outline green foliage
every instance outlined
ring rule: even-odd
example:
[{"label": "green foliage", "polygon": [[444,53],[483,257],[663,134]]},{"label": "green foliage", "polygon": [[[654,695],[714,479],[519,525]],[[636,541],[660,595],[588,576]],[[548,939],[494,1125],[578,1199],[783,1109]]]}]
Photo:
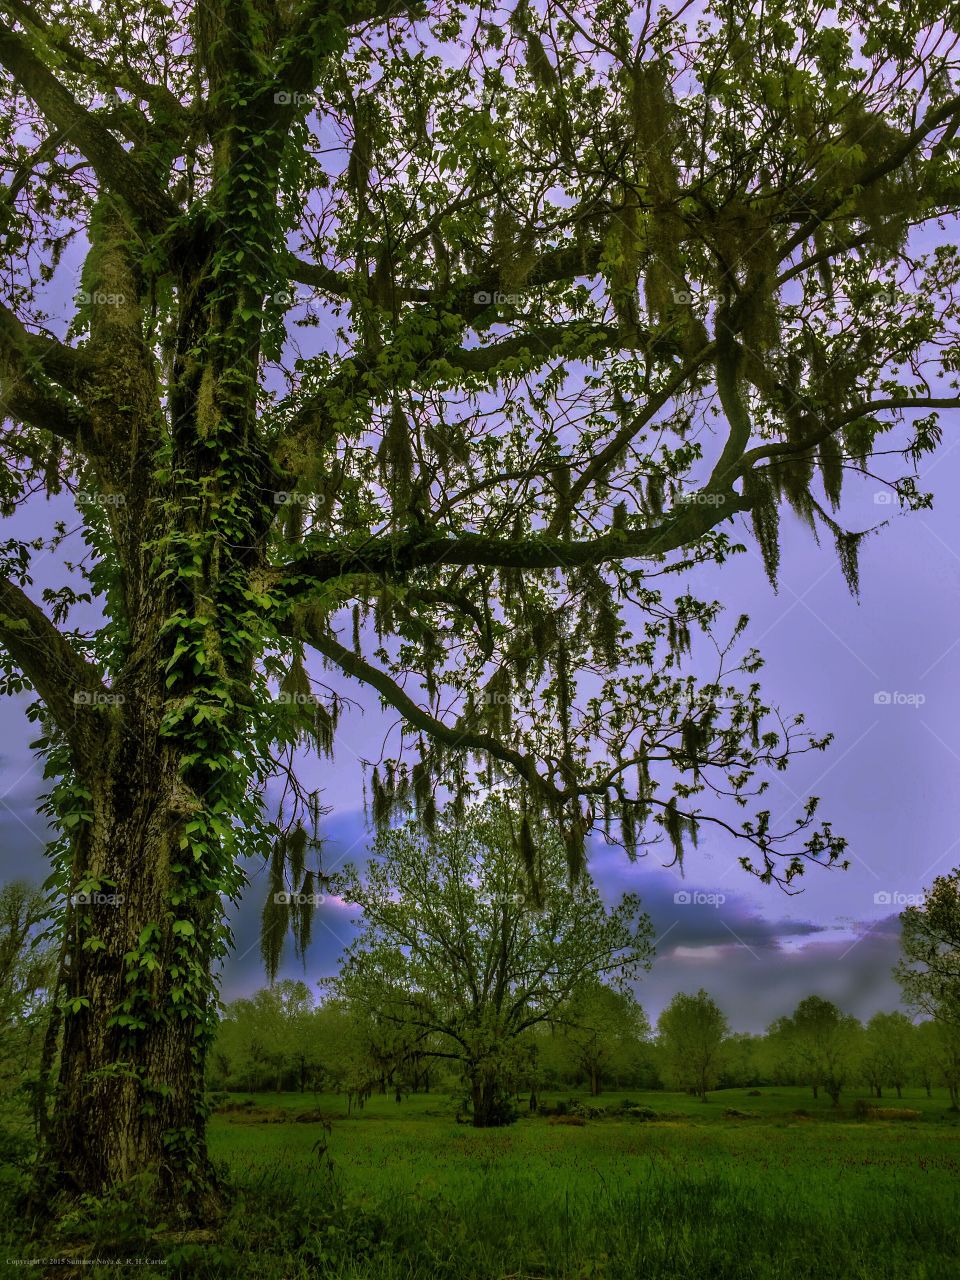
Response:
[{"label": "green foliage", "polygon": [[350,866],[335,880],[337,893],[362,911],[360,936],[347,947],[336,990],[352,1007],[416,1037],[420,1053],[457,1062],[472,1090],[475,1114],[483,1103],[486,1124],[503,1117],[504,1084],[533,1071],[538,1048],[527,1033],[540,1024],[579,1018],[568,1003],[582,989],[603,980],[620,984],[650,962],[650,925],[634,895],[626,895],[612,911],[604,908],[595,888],[583,879],[571,886],[561,883],[566,854],[561,834],[543,824],[534,831],[541,897],[531,901],[508,798],[495,796],[463,813],[443,812],[435,835],[426,837],[414,823],[382,835],[364,872]]},{"label": "green foliage", "polygon": [[670,1081],[679,1087],[688,1089],[705,1102],[708,1092],[718,1081],[723,1061],[724,1043],[729,1031],[728,1020],[705,990],[701,989],[694,995],[678,993],[657,1020],[657,1035],[664,1055],[666,1070]]}]

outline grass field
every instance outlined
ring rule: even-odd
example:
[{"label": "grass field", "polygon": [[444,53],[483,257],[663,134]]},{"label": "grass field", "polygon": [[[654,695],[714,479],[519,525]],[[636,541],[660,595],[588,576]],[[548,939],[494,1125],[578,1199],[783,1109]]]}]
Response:
[{"label": "grass field", "polygon": [[[247,1274],[270,1280],[326,1275],[349,1280],[459,1280],[605,1277],[609,1280],[751,1280],[849,1277],[853,1280],[954,1280],[960,1273],[960,1125],[941,1094],[930,1100],[910,1090],[899,1105],[922,1111],[920,1120],[859,1120],[802,1090],[780,1088],[751,1097],[742,1089],[715,1093],[706,1105],[680,1094],[630,1093],[632,1099],[661,1113],[658,1120],[596,1119],[580,1127],[552,1125],[543,1117],[526,1117],[506,1130],[476,1131],[456,1123],[446,1095],[374,1099],[348,1119],[343,1099],[320,1095],[254,1095],[256,1105],[292,1115],[315,1109],[330,1117],[329,1151],[345,1209],[317,1217],[335,1189],[315,1147],[325,1130],[317,1123],[248,1123],[237,1113],[213,1117],[211,1153],[224,1164],[241,1196],[217,1250],[191,1245],[171,1259],[175,1267],[210,1276]],[[617,1092],[596,1101],[611,1108],[625,1097]],[[753,1115],[728,1118],[729,1107]]]}]

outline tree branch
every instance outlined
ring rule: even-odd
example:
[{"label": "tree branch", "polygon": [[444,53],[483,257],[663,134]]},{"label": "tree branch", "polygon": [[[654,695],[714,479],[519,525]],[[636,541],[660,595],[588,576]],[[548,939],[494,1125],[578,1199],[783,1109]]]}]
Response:
[{"label": "tree branch", "polygon": [[34,53],[25,37],[0,21],[0,62],[35,103],[53,128],[68,136],[71,145],[87,158],[103,184],[125,201],[133,217],[154,233],[164,230],[179,211],[147,164],[140,158],[127,151],[100,123],[90,112],[86,111]]},{"label": "tree branch", "polygon": [[0,576],[0,644],[35,688],[55,721],[82,760],[103,737],[102,712],[94,711],[99,698],[108,694],[97,668],[79,655],[38,606],[9,578]]},{"label": "tree branch", "polygon": [[306,540],[297,559],[268,569],[263,575],[264,587],[292,600],[304,597],[322,583],[349,576],[369,574],[396,580],[417,569],[459,565],[536,570],[565,569],[615,562],[633,558],[654,558],[687,546],[722,521],[750,507],[746,499],[734,491],[711,488],[711,502],[688,501],[680,510],[670,511],[662,524],[638,531],[611,530],[588,540],[564,540],[544,535],[521,539],[501,539],[475,533],[444,534],[435,530],[412,529],[396,535],[374,537],[355,547],[319,546],[320,538]]},{"label": "tree branch", "polygon": [[495,737],[481,732],[474,732],[443,722],[418,705],[403,689],[382,670],[373,666],[341,644],[331,635],[322,633],[312,627],[306,629],[300,623],[297,635],[335,664],[345,673],[377,690],[389,705],[399,712],[410,725],[450,748],[484,753],[510,766],[533,788],[556,802],[571,797],[575,792],[561,791],[540,774],[533,758],[509,747]]},{"label": "tree branch", "polygon": [[845,426],[861,418],[880,411],[925,408],[937,409],[960,408],[960,397],[947,398],[935,397],[901,397],[864,402],[807,436],[802,441],[782,442],[759,446],[743,454],[738,464],[719,478],[719,482],[731,483],[758,462],[785,456],[793,456],[805,453]]},{"label": "tree branch", "polygon": [[63,345],[55,339],[30,333],[12,310],[0,304],[0,413],[28,426],[49,431],[72,445],[78,445],[83,435],[92,429],[88,414],[73,396],[77,392],[86,362],[83,353]]}]

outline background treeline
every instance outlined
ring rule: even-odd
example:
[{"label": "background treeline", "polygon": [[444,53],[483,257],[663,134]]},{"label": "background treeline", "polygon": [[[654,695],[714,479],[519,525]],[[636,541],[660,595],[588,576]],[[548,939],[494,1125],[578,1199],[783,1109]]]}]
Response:
[{"label": "background treeline", "polygon": [[[682,1089],[705,1097],[710,1090],[737,1087],[802,1086],[838,1102],[846,1090],[900,1097],[905,1089],[946,1088],[955,1109],[960,1089],[960,1027],[930,1020],[915,1023],[902,1011],[878,1012],[865,1025],[816,994],[803,999],[791,1015],[778,1018],[763,1035],[732,1032],[725,1017],[707,993],[678,994],[653,1028],[630,992],[597,987],[573,1000],[555,1025],[539,1025],[518,1039],[504,1087],[535,1104],[540,1093],[574,1090],[593,1095],[610,1090]],[[284,979],[226,1007],[217,1037],[209,1080],[211,1089],[233,1091],[317,1091],[339,1093],[360,1104],[374,1091],[402,1097],[419,1092],[459,1093],[464,1082],[456,1064],[435,1055],[436,1043],[416,1030],[374,1018],[339,999],[315,1000],[306,984]]]}]

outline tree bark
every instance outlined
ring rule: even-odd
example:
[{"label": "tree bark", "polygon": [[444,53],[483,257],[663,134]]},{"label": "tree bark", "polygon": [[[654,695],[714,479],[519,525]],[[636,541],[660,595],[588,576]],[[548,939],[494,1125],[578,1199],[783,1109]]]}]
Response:
[{"label": "tree bark", "polygon": [[208,987],[193,982],[182,964],[185,949],[208,970],[212,957],[202,951],[221,903],[214,892],[189,897],[176,906],[178,880],[176,831],[183,817],[184,785],[172,752],[135,732],[137,720],[143,728],[142,708],[131,702],[131,714],[119,715],[109,751],[92,785],[92,819],[78,837],[73,850],[73,883],[99,885],[85,896],[74,893],[68,909],[66,961],[63,973],[64,1016],[60,1066],[46,1151],[42,1160],[43,1176],[72,1189],[98,1195],[141,1174],[156,1182],[156,1196],[209,1208],[217,1189],[206,1151],[203,1052],[212,1014]]},{"label": "tree bark", "polygon": [[498,1091],[495,1083],[488,1081],[474,1081],[471,1086],[471,1093],[473,1120],[473,1126],[478,1128],[497,1127],[499,1123],[499,1117],[497,1111],[497,1103]]}]

